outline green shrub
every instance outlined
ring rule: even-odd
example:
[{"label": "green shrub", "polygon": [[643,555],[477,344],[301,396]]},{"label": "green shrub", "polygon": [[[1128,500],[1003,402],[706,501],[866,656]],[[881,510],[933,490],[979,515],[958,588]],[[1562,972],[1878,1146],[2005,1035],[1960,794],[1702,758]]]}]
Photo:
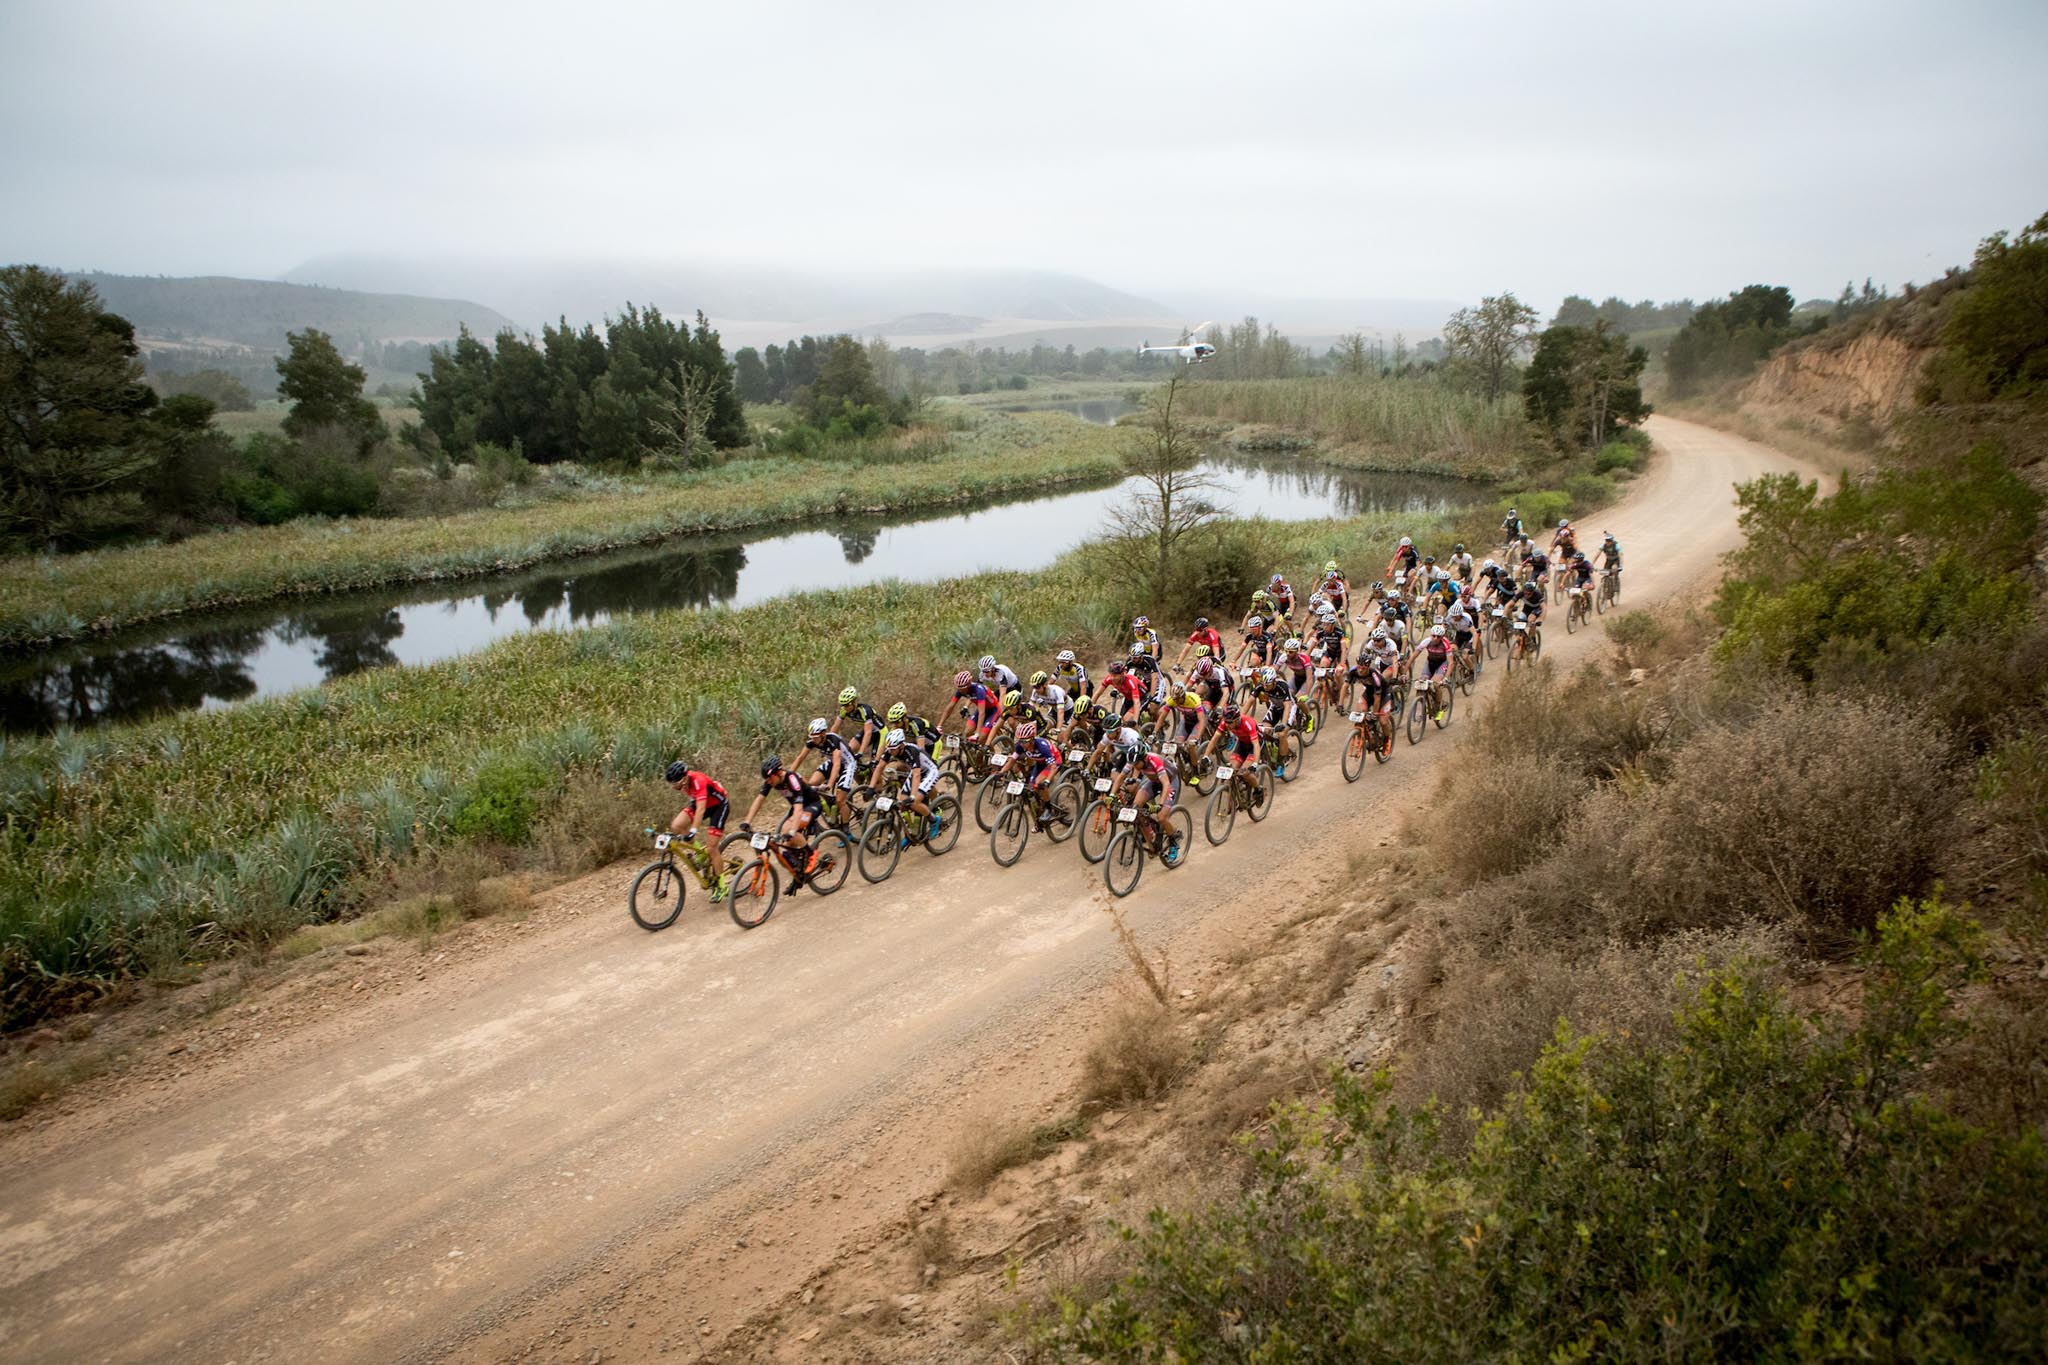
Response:
[{"label": "green shrub", "polygon": [[1603,475],[1618,470],[1634,473],[1639,469],[1645,453],[1636,443],[1616,440],[1605,444],[1595,457],[1595,471]]},{"label": "green shrub", "polygon": [[222,492],[228,504],[239,519],[257,525],[277,525],[301,515],[296,497],[273,479],[259,473],[234,473],[226,476],[222,483]]},{"label": "green shrub", "polygon": [[1564,490],[1570,501],[1571,514],[1578,515],[1586,513],[1613,502],[1616,495],[1615,486],[1611,480],[1596,474],[1578,474],[1567,478]]},{"label": "green shrub", "polygon": [[452,832],[463,838],[489,838],[510,844],[527,843],[541,795],[553,788],[557,779],[535,758],[524,754],[492,758],[478,770],[470,792],[456,812]]},{"label": "green shrub", "polygon": [[1537,530],[1547,527],[1554,527],[1559,520],[1567,516],[1572,508],[1569,494],[1559,490],[1529,490],[1510,494],[1499,501],[1493,520],[1496,526],[1511,506],[1519,512],[1526,533],[1535,539]]},{"label": "green shrub", "polygon": [[1154,1211],[1130,1237],[1136,1268],[1097,1299],[1068,1298],[1037,1336],[1054,1359],[1314,1361],[1520,1359],[2033,1358],[2048,1329],[2048,1151],[2036,1135],[2001,1139],[1910,1094],[1929,1058],[1959,1033],[1952,995],[1980,971],[1969,923],[1940,903],[1901,903],[1882,922],[1855,1026],[1794,1014],[1782,994],[1739,966],[1718,971],[1689,993],[1666,1042],[1559,1032],[1521,1086],[1467,1142],[1444,1141],[1434,1112],[1390,1103],[1388,1079],[1333,1074],[1328,1103],[1281,1112],[1255,1148],[1245,1193],[1187,1216]]}]

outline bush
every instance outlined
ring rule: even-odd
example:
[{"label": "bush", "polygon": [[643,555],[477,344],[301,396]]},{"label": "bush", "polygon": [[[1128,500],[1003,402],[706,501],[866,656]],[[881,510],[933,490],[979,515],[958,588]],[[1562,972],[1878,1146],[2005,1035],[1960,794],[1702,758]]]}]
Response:
[{"label": "bush", "polygon": [[1572,514],[1581,515],[1613,502],[1616,496],[1616,488],[1611,480],[1596,474],[1576,474],[1565,480],[1565,492],[1569,499]]},{"label": "bush", "polygon": [[225,476],[222,483],[223,496],[234,513],[241,520],[257,525],[277,525],[301,515],[296,497],[273,479],[258,473],[236,473]]},{"label": "bush", "polygon": [[468,795],[458,808],[452,826],[455,835],[465,838],[490,838],[509,844],[525,844],[529,839],[540,796],[555,786],[555,778],[534,758],[522,754],[492,758],[478,770]]},{"label": "bush", "polygon": [[1633,442],[1611,441],[1602,447],[1595,457],[1595,471],[1603,475],[1618,470],[1633,473],[1639,471],[1645,452]]},{"label": "bush", "polygon": [[1533,540],[1538,528],[1553,527],[1571,511],[1571,499],[1567,493],[1557,490],[1531,490],[1511,494],[1499,501],[1493,520],[1496,528],[1511,506],[1519,512],[1524,528]]},{"label": "bush", "polygon": [[1190,1044],[1169,1009],[1149,999],[1121,1001],[1092,1042],[1083,1060],[1082,1094],[1086,1100],[1111,1104],[1155,1099],[1167,1092],[1185,1071],[1191,1056]]}]

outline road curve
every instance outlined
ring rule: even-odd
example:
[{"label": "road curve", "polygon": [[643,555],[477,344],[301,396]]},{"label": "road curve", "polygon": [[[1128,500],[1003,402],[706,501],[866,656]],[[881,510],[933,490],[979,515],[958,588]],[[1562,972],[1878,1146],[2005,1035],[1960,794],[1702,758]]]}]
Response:
[{"label": "road curve", "polygon": [[[677,927],[652,937],[631,926],[620,903],[629,867],[613,868],[559,892],[578,913],[547,917],[531,933],[254,1049],[225,1079],[0,1135],[0,1350],[9,1360],[364,1360],[504,1355],[634,1295],[667,1302],[671,1319],[722,1325],[788,1285],[850,1229],[898,1210],[943,1168],[945,1138],[972,1104],[1030,1104],[1057,1085],[1055,1061],[1071,1052],[1062,1021],[1097,999],[1122,962],[1101,908],[1100,880],[1071,850],[1034,842],[1017,868],[997,869],[973,829],[940,861],[910,850],[893,881],[872,888],[856,877],[830,902],[797,895],[751,934],[694,901]],[[1335,744],[1318,747],[1301,781],[1281,789],[1272,818],[1214,849],[1199,840],[1186,871],[1149,871],[1124,911],[1135,932],[1191,965],[1270,916],[1270,907],[1345,872],[1345,854],[1381,835],[1390,797],[1419,793],[1453,745],[1408,747],[1353,788],[1340,780]],[[1590,530],[1614,529],[1628,550],[1630,606],[1699,582],[1738,541],[1731,486],[1795,460],[1723,432],[1656,417],[1660,458]],[[1561,662],[1590,653],[1602,631],[1567,636],[1556,619],[1546,647]],[[1480,703],[1500,684],[1498,666],[1481,681]],[[739,1247],[742,1228],[774,1229]]]}]

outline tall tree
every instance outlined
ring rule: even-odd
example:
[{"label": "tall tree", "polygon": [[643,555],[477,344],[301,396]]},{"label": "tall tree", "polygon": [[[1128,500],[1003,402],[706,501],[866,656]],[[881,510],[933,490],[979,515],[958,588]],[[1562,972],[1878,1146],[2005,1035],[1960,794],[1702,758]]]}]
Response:
[{"label": "tall tree", "polygon": [[329,334],[310,328],[300,333],[287,333],[288,354],[276,360],[280,397],[292,404],[283,424],[287,434],[299,439],[321,430],[338,430],[354,443],[361,454],[384,435],[384,425],[377,407],[363,396],[365,370],[344,360]]},{"label": "tall tree", "polygon": [[1362,332],[1352,332],[1340,336],[1332,352],[1339,373],[1349,377],[1365,377],[1371,369],[1371,352],[1369,343]]},{"label": "tall tree", "polygon": [[1489,402],[1496,401],[1505,390],[1516,359],[1530,345],[1538,321],[1536,312],[1510,292],[1484,298],[1476,308],[1459,309],[1447,321],[1443,333],[1450,357],[1470,366],[1483,386]]},{"label": "tall tree", "polygon": [[1626,337],[1598,320],[1590,327],[1553,326],[1542,333],[1522,384],[1526,414],[1561,450],[1576,447],[1596,449],[1618,428],[1639,424],[1650,411],[1641,394],[1640,376],[1649,356],[1643,348],[1629,346]]},{"label": "tall tree", "polygon": [[140,426],[158,400],[144,383],[131,325],[117,315],[103,311],[93,288],[32,265],[0,268],[0,541],[26,546],[72,549],[127,530],[141,522],[144,509],[140,488],[158,459]]},{"label": "tall tree", "polygon": [[743,402],[762,403],[772,401],[773,395],[768,372],[759,353],[753,346],[741,347],[734,355],[735,386],[738,396]]},{"label": "tall tree", "polygon": [[1717,380],[1736,379],[1752,371],[1774,348],[1800,333],[1793,322],[1794,298],[1783,286],[1752,285],[1730,294],[1727,299],[1700,306],[1674,337],[1664,356],[1673,394],[1686,396]]},{"label": "tall tree", "polygon": [[1142,482],[1125,503],[1110,510],[1111,522],[1123,536],[1149,544],[1151,562],[1146,600],[1156,602],[1167,598],[1176,546],[1224,513],[1212,498],[1217,482],[1200,469],[1202,450],[1174,410],[1179,389],[1186,379],[1179,371],[1166,384],[1153,392],[1149,415],[1121,454],[1125,469]]}]

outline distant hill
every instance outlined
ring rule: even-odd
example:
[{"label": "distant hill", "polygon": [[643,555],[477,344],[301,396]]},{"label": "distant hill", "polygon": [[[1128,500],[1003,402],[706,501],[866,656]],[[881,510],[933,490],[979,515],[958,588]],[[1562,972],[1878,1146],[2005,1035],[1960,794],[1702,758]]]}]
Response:
[{"label": "distant hill", "polygon": [[464,325],[486,337],[513,323],[497,310],[467,300],[357,291],[283,282],[222,277],[129,276],[92,272],[71,275],[94,286],[106,308],[127,318],[144,337],[198,344],[226,343],[269,351],[283,351],[286,333],[312,327],[332,334],[351,352],[371,342],[449,339]]},{"label": "distant hill", "polygon": [[1079,276],[1036,270],[953,270],[821,273],[762,266],[695,262],[496,261],[449,258],[330,256],[310,261],[286,273],[289,280],[344,288],[489,298],[531,329],[564,316],[573,324],[599,321],[631,301],[685,317],[700,309],[717,324],[745,320],[788,325],[797,332],[863,328],[877,319],[929,314],[1071,322],[1171,317],[1161,304]]}]

